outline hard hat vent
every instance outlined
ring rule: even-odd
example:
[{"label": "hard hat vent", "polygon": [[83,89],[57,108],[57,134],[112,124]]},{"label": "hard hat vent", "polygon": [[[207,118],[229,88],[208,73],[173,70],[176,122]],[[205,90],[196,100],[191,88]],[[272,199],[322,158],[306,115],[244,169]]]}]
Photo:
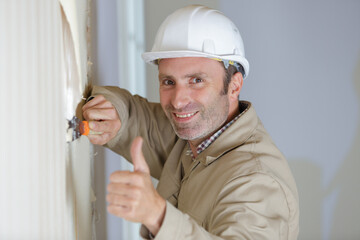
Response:
[{"label": "hard hat vent", "polygon": [[205,39],[203,42],[203,45],[202,50],[204,53],[215,54],[216,54],[215,45],[213,41],[214,40],[209,39]]},{"label": "hard hat vent", "polygon": [[239,49],[238,48],[234,48],[233,54],[235,55],[239,55],[240,53]]}]

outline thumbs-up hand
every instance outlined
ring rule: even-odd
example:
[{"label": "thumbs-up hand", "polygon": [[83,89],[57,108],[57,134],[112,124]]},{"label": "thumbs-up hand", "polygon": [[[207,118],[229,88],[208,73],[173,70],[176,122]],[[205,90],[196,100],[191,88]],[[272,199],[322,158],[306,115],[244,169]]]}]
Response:
[{"label": "thumbs-up hand", "polygon": [[134,172],[141,172],[146,173],[150,175],[150,170],[143,155],[142,148],[143,139],[140,137],[138,137],[134,139],[134,140],[131,147],[131,155],[133,163],[134,168]]},{"label": "thumbs-up hand", "polygon": [[117,216],[133,222],[139,222],[145,225],[153,235],[156,235],[160,228],[165,215],[166,203],[164,199],[157,193],[151,181],[150,171],[142,152],[142,143],[143,141],[141,137],[137,137],[133,142],[131,148],[131,155],[134,167],[134,171],[117,171],[111,174],[110,178],[110,182],[107,188],[108,190],[107,200],[109,203],[108,208],[108,212]]}]

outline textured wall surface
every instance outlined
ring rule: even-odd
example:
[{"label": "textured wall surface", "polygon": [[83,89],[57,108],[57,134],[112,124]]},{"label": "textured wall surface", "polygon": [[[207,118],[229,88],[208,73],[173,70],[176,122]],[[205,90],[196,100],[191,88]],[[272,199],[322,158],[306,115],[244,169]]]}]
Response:
[{"label": "textured wall surface", "polygon": [[[0,204],[0,239],[91,239],[91,205],[90,146],[87,139],[82,138],[72,143],[65,142],[67,124],[66,113],[75,114],[75,109],[81,98],[82,89],[86,82],[86,71],[87,61],[85,32],[71,26],[78,24],[80,20],[66,20],[73,10],[78,19],[85,18],[87,1],[77,1],[77,5],[68,5],[63,13],[59,1],[37,0],[15,0],[13,1],[0,1],[0,103],[2,134],[0,141],[0,187],[1,191]],[[81,41],[85,46],[85,50],[79,50]],[[77,32],[78,38],[73,37],[70,31]],[[69,70],[68,66],[72,66],[73,70]],[[80,65],[86,66],[82,70]],[[77,14],[83,11],[83,15]]]},{"label": "textured wall surface", "polygon": [[64,105],[64,85],[61,61],[61,21],[60,10],[58,2],[43,0],[36,4],[26,1],[0,1],[0,8],[0,53],[0,79],[1,83],[0,92],[1,112],[0,125],[3,126],[0,148],[1,157],[0,178],[1,195],[0,200],[0,239],[71,239],[72,235],[71,229],[72,215],[67,206],[65,177],[66,173],[66,157],[64,132],[65,128]]}]

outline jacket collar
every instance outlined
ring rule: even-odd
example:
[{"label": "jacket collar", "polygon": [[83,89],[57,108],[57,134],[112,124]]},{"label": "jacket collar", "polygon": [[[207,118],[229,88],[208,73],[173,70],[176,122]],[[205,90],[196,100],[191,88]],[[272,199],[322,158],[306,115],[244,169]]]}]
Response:
[{"label": "jacket collar", "polygon": [[161,174],[157,188],[158,193],[176,207],[177,201],[177,196],[180,188],[181,180],[181,162],[179,158],[184,150],[187,143],[185,140],[179,139],[176,143],[173,149],[167,159]]},{"label": "jacket collar", "polygon": [[251,135],[255,129],[259,121],[255,110],[250,102],[244,101],[239,101],[240,117],[227,129],[206,149],[198,155],[196,159],[206,166],[210,164],[227,152],[243,144]]}]

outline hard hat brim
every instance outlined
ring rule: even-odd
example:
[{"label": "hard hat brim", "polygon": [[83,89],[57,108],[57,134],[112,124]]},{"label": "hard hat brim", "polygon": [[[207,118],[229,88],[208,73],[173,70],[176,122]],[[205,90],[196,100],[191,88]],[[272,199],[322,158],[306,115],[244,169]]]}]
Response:
[{"label": "hard hat brim", "polygon": [[191,57],[197,57],[216,58],[220,58],[225,60],[229,60],[240,63],[244,69],[245,74],[244,77],[248,76],[249,70],[249,65],[248,61],[244,58],[238,55],[218,55],[210,54],[202,52],[185,50],[178,50],[176,51],[168,51],[150,52],[146,52],[142,54],[142,58],[146,63],[150,63],[156,65],[158,59],[174,58]]}]

